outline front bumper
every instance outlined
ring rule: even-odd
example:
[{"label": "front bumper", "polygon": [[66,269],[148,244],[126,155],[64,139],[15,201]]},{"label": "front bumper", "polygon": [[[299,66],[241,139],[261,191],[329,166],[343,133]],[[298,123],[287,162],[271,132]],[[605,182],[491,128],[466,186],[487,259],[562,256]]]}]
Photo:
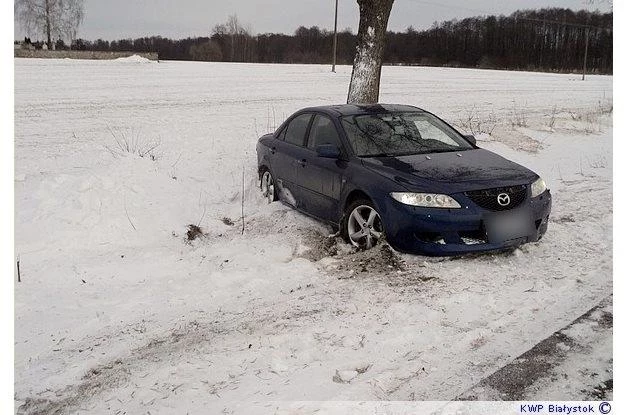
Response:
[{"label": "front bumper", "polygon": [[[453,195],[464,208],[458,209],[439,209],[415,207],[402,204],[388,197],[383,206],[379,206],[382,216],[387,240],[393,248],[403,252],[424,254],[434,256],[449,256],[480,252],[499,251],[518,246],[525,243],[538,241],[547,230],[549,217],[551,210],[551,196],[548,189],[536,198],[527,198],[519,207],[503,212],[492,212],[479,207],[462,195]],[[525,232],[510,239],[496,240],[488,234],[486,223],[489,217],[504,214],[519,214],[530,218]]]}]

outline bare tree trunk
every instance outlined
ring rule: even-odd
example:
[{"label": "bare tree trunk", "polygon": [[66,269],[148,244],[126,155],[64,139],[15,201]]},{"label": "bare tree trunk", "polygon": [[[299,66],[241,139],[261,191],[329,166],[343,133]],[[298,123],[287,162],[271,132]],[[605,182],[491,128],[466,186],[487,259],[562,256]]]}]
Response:
[{"label": "bare tree trunk", "polygon": [[45,0],[45,20],[46,28],[47,42],[48,50],[52,50],[51,29],[50,8],[50,0]]},{"label": "bare tree trunk", "polygon": [[230,34],[231,46],[230,58],[230,62],[234,62],[234,34]]},{"label": "bare tree trunk", "polygon": [[378,103],[379,87],[386,30],[393,3],[393,0],[357,0],[360,8],[360,18],[356,50],[348,96],[347,103]]}]

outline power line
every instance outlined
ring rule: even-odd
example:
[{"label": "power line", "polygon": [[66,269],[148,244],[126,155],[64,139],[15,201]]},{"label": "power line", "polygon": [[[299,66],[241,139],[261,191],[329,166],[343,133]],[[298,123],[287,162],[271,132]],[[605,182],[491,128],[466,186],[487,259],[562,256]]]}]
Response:
[{"label": "power line", "polygon": [[603,27],[585,24],[575,23],[562,22],[553,20],[545,19],[518,17],[519,20],[524,20],[537,22],[544,23],[555,24],[569,26],[589,28],[593,28],[603,30],[612,30],[612,27]]},{"label": "power line", "polygon": [[489,12],[483,10],[468,8],[460,6],[452,6],[447,4],[443,4],[429,1],[421,0],[410,0],[416,3],[431,5],[439,7],[457,10],[458,9],[474,12],[478,13],[491,14],[493,13],[491,12],[493,11]]}]

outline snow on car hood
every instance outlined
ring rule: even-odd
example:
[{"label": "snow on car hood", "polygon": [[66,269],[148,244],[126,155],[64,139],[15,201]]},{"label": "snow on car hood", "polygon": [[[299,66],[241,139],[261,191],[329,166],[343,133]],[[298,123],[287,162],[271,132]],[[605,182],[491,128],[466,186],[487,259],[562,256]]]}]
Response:
[{"label": "snow on car hood", "polygon": [[423,188],[424,184],[429,184],[437,188],[443,187],[448,192],[455,192],[520,184],[528,184],[538,177],[534,172],[520,165],[487,150],[480,149],[451,152],[389,157],[362,158],[363,164],[367,167],[398,182]]}]

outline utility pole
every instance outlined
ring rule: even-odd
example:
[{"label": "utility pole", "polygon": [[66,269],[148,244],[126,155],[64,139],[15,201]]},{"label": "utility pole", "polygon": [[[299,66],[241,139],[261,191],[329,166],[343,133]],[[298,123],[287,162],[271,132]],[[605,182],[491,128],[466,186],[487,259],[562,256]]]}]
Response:
[{"label": "utility pole", "polygon": [[589,36],[589,32],[590,28],[587,27],[585,32],[585,51],[584,56],[583,71],[582,80],[585,80],[586,71],[587,65],[587,56],[588,52]]},{"label": "utility pole", "polygon": [[335,68],[336,66],[337,43],[337,24],[338,4],[338,0],[335,0],[335,6],[334,31],[333,52],[333,57],[332,72],[336,72]]}]

